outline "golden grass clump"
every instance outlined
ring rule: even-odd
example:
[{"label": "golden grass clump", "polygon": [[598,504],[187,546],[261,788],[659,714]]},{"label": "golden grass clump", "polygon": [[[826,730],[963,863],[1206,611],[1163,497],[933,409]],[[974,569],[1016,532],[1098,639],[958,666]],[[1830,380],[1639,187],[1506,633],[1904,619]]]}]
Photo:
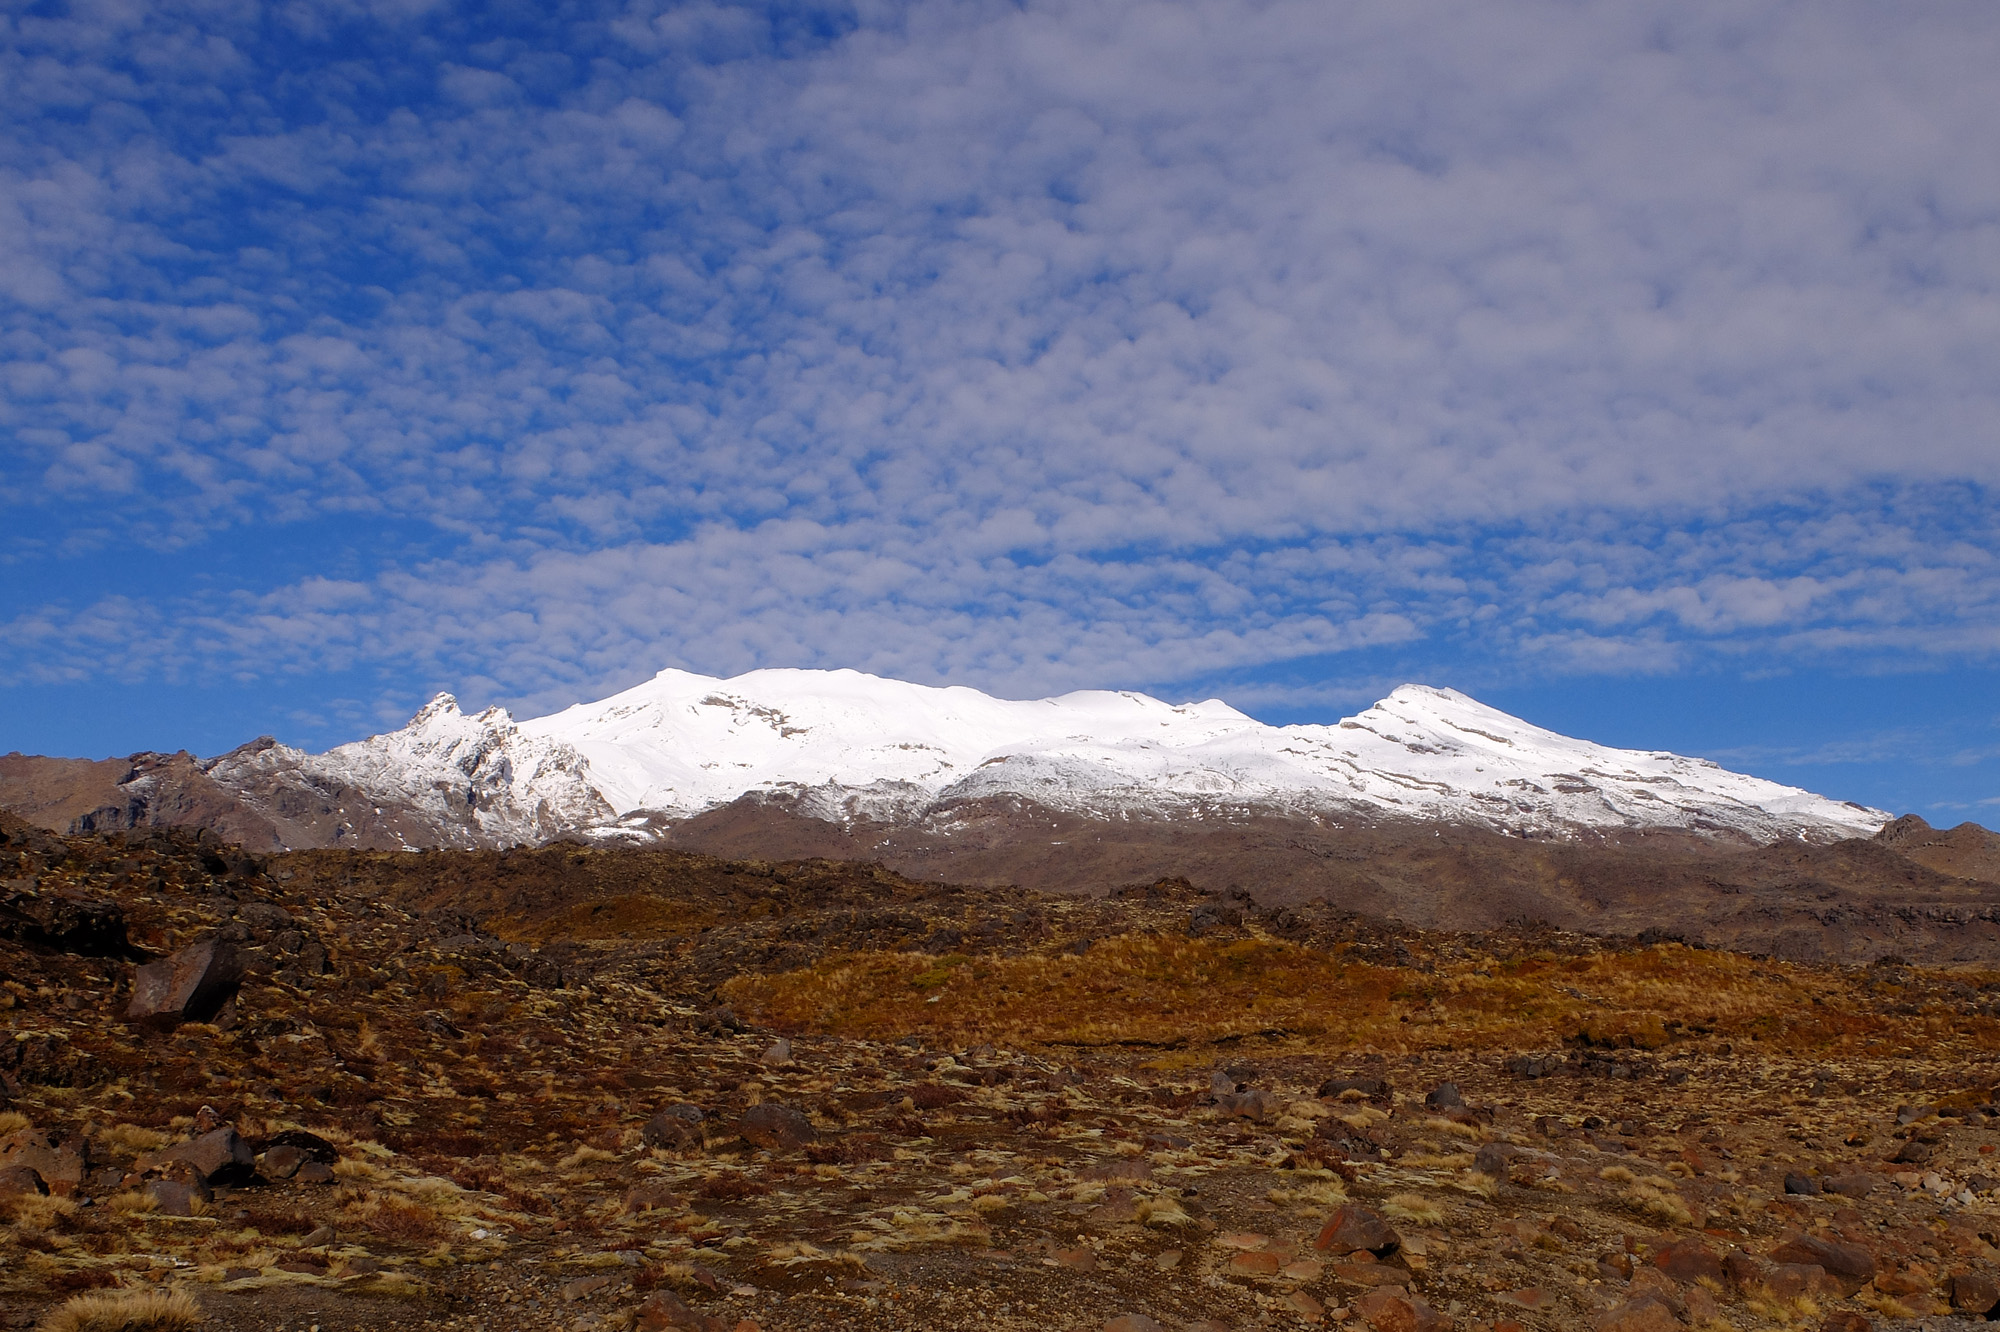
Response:
[{"label": "golden grass clump", "polygon": [[1195,1224],[1193,1217],[1185,1211],[1177,1199],[1166,1195],[1138,1197],[1134,1204],[1134,1219],[1141,1225],[1154,1228],[1176,1228]]},{"label": "golden grass clump", "polygon": [[8,1136],[30,1127],[32,1122],[28,1117],[17,1111],[0,1111],[0,1137]]},{"label": "golden grass clump", "polygon": [[1386,1199],[1382,1205],[1382,1213],[1391,1218],[1423,1225],[1441,1225],[1446,1219],[1446,1211],[1437,1201],[1420,1194],[1406,1192],[1393,1195]]},{"label": "golden grass clump", "polygon": [[201,1319],[198,1305],[184,1291],[122,1290],[91,1292],[76,1296],[46,1314],[37,1325],[37,1332],[177,1332],[197,1326]]},{"label": "golden grass clump", "polygon": [[173,1140],[169,1135],[156,1130],[137,1125],[119,1123],[105,1129],[97,1135],[101,1142],[120,1152],[137,1154],[156,1151],[170,1144]]},{"label": "golden grass clump", "polygon": [[1622,1200],[1627,1206],[1656,1220],[1680,1226],[1693,1226],[1695,1219],[1694,1214],[1678,1193],[1658,1186],[1658,1182],[1650,1181],[1636,1184],[1622,1195]]}]

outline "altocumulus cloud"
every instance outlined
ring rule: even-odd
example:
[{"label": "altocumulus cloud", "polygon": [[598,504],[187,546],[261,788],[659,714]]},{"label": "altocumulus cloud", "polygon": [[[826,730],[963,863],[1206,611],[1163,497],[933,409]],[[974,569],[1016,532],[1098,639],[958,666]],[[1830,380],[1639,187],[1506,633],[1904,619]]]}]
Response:
[{"label": "altocumulus cloud", "polygon": [[[1243,689],[1278,665],[1383,649],[1479,674],[1674,671],[1707,661],[1991,660],[2000,653],[2000,167],[1988,145],[2000,112],[2000,14],[1989,5],[1753,4],[1122,3],[552,6],[538,16],[299,0],[290,4],[50,4],[12,13],[0,57],[0,299],[5,301],[0,680],[379,671],[541,707],[675,664],[724,673],[761,664],[847,665],[1025,693],[1091,684]],[[154,571],[135,588],[103,575],[120,561]]]}]

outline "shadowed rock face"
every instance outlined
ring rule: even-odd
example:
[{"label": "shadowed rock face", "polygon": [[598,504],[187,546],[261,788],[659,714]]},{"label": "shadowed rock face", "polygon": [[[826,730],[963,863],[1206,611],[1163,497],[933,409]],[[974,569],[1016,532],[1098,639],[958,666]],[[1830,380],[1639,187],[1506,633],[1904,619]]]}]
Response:
[{"label": "shadowed rock face", "polygon": [[134,970],[132,995],[126,1015],[129,1020],[167,1028],[187,1021],[206,1021],[216,1015],[235,993],[243,973],[233,945],[212,937]]}]

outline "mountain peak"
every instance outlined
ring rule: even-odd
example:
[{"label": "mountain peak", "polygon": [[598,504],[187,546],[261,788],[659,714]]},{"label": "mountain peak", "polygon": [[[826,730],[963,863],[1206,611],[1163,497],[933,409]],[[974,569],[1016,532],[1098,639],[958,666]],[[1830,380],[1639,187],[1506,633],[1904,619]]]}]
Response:
[{"label": "mountain peak", "polygon": [[1440,822],[1535,836],[1660,829],[1771,840],[1828,841],[1878,831],[1889,816],[1669,753],[1619,750],[1551,732],[1448,688],[1408,682],[1368,709],[1330,725],[1267,726],[1219,700],[1174,704],[1134,691],[1085,690],[1032,701],[1003,700],[964,686],[931,686],[844,670],[769,668],[724,679],[665,669],[631,690],[519,723],[497,707],[466,718],[451,695],[440,693],[403,729],[314,756],[288,751],[284,759],[331,782],[432,811],[466,837],[504,842],[560,835],[635,837],[752,795],[780,799],[802,814],[947,828],[961,808],[998,799],[1089,817],[1170,821],[1258,816]]}]

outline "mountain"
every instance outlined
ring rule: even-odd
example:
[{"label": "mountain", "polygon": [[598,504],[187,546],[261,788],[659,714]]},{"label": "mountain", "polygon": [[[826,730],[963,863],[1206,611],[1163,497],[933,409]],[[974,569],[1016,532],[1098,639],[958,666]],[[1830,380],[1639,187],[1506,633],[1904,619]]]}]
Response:
[{"label": "mountain", "polygon": [[[1085,691],[1037,701],[1004,701],[965,687],[934,688],[846,671],[763,670],[726,680],[669,670],[621,694],[520,723],[497,707],[469,715],[441,694],[402,728],[315,755],[265,739],[201,764],[180,761],[172,790],[161,786],[157,761],[104,797],[108,773],[93,771],[91,794],[51,803],[85,827],[156,822],[149,800],[177,809],[227,809],[235,831],[261,819],[271,846],[503,846],[568,836],[639,843],[674,840],[675,829],[740,802],[830,824],[918,830],[943,837],[1006,806],[1095,821],[1189,824],[1259,818],[1318,824],[1431,823],[1541,839],[1668,832],[1741,841],[1826,843],[1877,832],[1889,815],[1665,752],[1620,750],[1558,735],[1449,690],[1406,684],[1370,709],[1331,725],[1267,726],[1217,700],[1174,705],[1134,692]],[[9,771],[0,759],[0,804]]]}]

